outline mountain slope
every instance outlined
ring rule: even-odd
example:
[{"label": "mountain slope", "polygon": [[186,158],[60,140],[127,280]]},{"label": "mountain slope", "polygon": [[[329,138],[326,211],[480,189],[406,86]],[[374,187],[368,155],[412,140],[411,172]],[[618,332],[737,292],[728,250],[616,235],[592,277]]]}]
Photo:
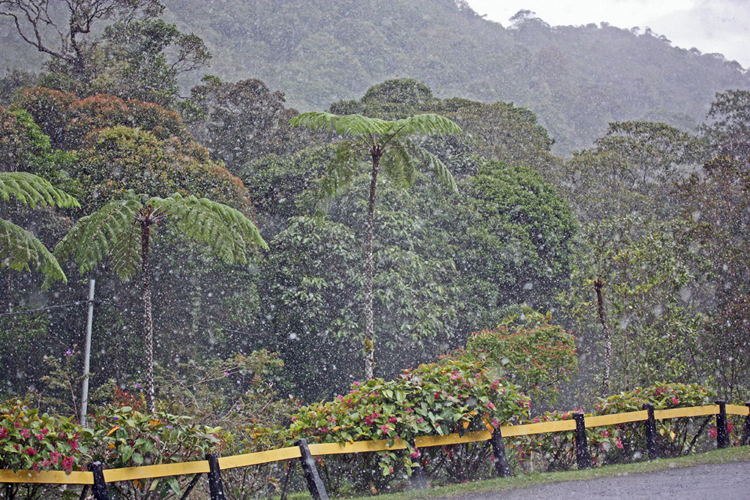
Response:
[{"label": "mountain slope", "polygon": [[[703,119],[716,92],[732,88],[750,89],[750,75],[737,64],[718,56],[672,47],[669,41],[652,33],[639,33],[603,25],[552,27],[537,18],[521,15],[509,29],[480,17],[460,0],[216,0],[209,2],[166,0],[166,20],[202,37],[215,57],[207,71],[229,81],[255,77],[286,94],[288,104],[301,110],[326,109],[333,102],[361,97],[367,88],[388,78],[409,77],[424,81],[440,97],[461,97],[488,102],[503,101],[528,106],[557,141],[552,151],[562,155],[591,144],[593,139],[604,134],[609,121],[639,119],[662,121],[688,130]],[[10,44],[12,55],[0,55],[0,68],[11,67],[24,59],[14,47],[21,47],[17,42]],[[196,84],[199,74],[183,82],[184,86]]]}]

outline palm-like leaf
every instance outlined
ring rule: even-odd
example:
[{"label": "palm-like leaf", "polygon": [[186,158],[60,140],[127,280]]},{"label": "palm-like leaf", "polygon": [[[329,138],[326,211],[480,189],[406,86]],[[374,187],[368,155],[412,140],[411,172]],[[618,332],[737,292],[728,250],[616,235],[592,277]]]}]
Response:
[{"label": "palm-like leaf", "polygon": [[142,265],[140,228],[136,227],[136,218],[143,207],[148,205],[165,211],[181,233],[192,239],[204,242],[226,263],[239,262],[246,263],[247,242],[268,248],[255,225],[240,212],[227,206],[204,198],[200,199],[192,196],[186,198],[177,193],[167,198],[151,198],[145,205],[133,191],[128,191],[123,199],[110,202],[93,214],[80,219],[71,231],[60,241],[55,249],[55,254],[61,261],[73,253],[81,274],[91,271],[104,259],[109,256],[115,273],[123,280],[131,279]]},{"label": "palm-like leaf", "polygon": [[[66,281],[65,275],[56,259],[36,237],[11,222],[0,219],[0,266],[20,271],[33,269],[41,271],[46,277],[45,285],[59,279]],[[77,200],[66,193],[56,188],[43,178],[24,172],[0,172],[0,198],[7,202],[14,197],[20,202],[33,208],[41,206],[79,207]]]},{"label": "palm-like leaf", "polygon": [[56,259],[39,240],[26,230],[8,221],[0,219],[0,265],[18,271],[34,269],[42,272],[49,282],[61,279],[66,281],[65,275]]},{"label": "palm-like leaf", "polygon": [[177,193],[168,198],[152,198],[147,204],[157,207],[163,208],[176,225],[179,231],[192,239],[207,243],[215,254],[226,263],[230,264],[235,262],[246,263],[247,242],[251,243],[267,249],[268,247],[254,224],[240,212],[228,206],[203,198],[199,199],[194,196],[184,197]]},{"label": "palm-like leaf", "polygon": [[0,172],[0,198],[8,202],[11,197],[15,197],[19,201],[29,206],[33,209],[38,204],[42,206],[75,207],[80,206],[76,199],[64,192],[52,186],[49,182],[42,178],[26,172]]},{"label": "palm-like leaf", "polygon": [[132,277],[138,270],[141,264],[140,247],[140,232],[134,228],[135,219],[143,204],[133,191],[128,191],[124,199],[111,201],[96,212],[80,219],[56,247],[54,253],[59,260],[63,260],[73,253],[81,274],[91,271],[104,259],[110,255],[114,271],[121,279],[126,280]]}]

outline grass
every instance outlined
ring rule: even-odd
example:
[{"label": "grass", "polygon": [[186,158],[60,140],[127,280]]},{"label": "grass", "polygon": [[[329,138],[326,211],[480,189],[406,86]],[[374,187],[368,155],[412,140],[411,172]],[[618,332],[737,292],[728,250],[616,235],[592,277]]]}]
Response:
[{"label": "grass", "polygon": [[548,473],[534,473],[521,475],[511,478],[502,478],[431,488],[426,490],[402,492],[393,494],[382,494],[377,496],[378,500],[402,500],[444,498],[451,498],[474,493],[501,491],[529,487],[547,483],[588,480],[602,478],[661,471],[669,469],[689,467],[706,464],[750,461],[750,447],[743,446],[697,454],[679,458],[665,459],[629,464],[613,465],[593,469]]}]

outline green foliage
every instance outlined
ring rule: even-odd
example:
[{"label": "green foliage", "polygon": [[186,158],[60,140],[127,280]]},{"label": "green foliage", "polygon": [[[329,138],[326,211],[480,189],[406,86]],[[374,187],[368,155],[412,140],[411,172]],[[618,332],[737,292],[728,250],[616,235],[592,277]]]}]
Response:
[{"label": "green foliage", "polygon": [[[3,266],[18,271],[34,269],[42,272],[50,281],[59,280],[67,281],[65,275],[56,259],[37,238],[27,231],[7,220],[0,219],[0,262]],[[80,207],[76,199],[54,187],[47,181],[32,174],[21,172],[0,172],[0,198],[7,202],[13,197],[20,202],[33,208],[38,206]]]},{"label": "green foliage", "polygon": [[594,338],[601,339],[601,327],[598,323],[597,303],[593,283],[598,277],[606,283],[603,291],[606,313],[612,334],[613,355],[612,384],[614,392],[651,384],[661,379],[677,382],[700,380],[706,375],[707,366],[697,362],[702,349],[699,337],[705,318],[698,308],[707,264],[695,240],[690,237],[687,225],[678,221],[661,223],[637,217],[622,217],[594,223],[584,228],[586,243],[574,272],[572,288],[559,296],[568,313],[581,322],[581,331],[595,329]]},{"label": "green foliage", "polygon": [[264,83],[256,79],[243,80],[235,83],[222,82],[218,78],[206,76],[202,79],[203,84],[192,88],[190,99],[180,104],[193,132],[210,151],[214,161],[223,161],[231,172],[236,173],[245,168],[247,163],[272,154],[285,155],[303,148],[310,138],[289,126],[289,119],[297,114],[296,110],[284,108],[284,95],[277,91],[272,93]]},{"label": "green foliage", "polygon": [[[639,387],[632,390],[611,396],[596,404],[597,414],[605,415],[643,410],[643,404],[652,403],[656,410],[684,407],[700,406],[713,404],[714,394],[697,384],[687,384],[658,382],[649,387]],[[657,442],[662,457],[677,457],[695,451],[695,445],[703,432],[707,423],[713,416],[661,420],[657,420]],[[640,456],[644,456],[646,445],[641,423],[619,424],[611,430],[621,445],[611,449],[607,456],[607,462],[617,462],[635,460]],[[701,420],[703,425],[696,425]]]},{"label": "green foliage", "polygon": [[467,341],[465,352],[461,353],[463,359],[481,359],[489,371],[502,380],[507,380],[517,385],[536,403],[542,401],[552,403],[556,401],[561,385],[570,382],[572,374],[577,371],[578,363],[575,347],[575,338],[558,325],[551,325],[551,314],[544,315],[529,308],[525,308],[519,315],[510,317],[495,330],[485,330],[473,333]]},{"label": "green foliage", "polygon": [[[482,363],[447,360],[420,366],[416,369],[406,371],[397,379],[390,381],[374,379],[362,384],[355,382],[349,393],[330,402],[308,405],[292,416],[291,438],[303,437],[317,442],[340,443],[383,439],[392,444],[396,438],[402,439],[409,449],[400,458],[396,452],[378,452],[381,476],[391,476],[402,466],[410,476],[420,452],[413,445],[414,437],[426,435],[445,435],[495,427],[525,415],[529,399],[518,393],[517,387],[511,384],[504,385],[489,376],[482,368]],[[358,489],[365,490],[374,479],[382,488],[383,482],[361,462],[348,472]]]},{"label": "green foliage", "polygon": [[240,262],[245,264],[249,243],[268,248],[253,223],[237,210],[204,198],[200,199],[192,196],[186,198],[177,193],[168,198],[152,198],[146,201],[132,191],[127,191],[123,200],[112,201],[93,214],[80,219],[67,235],[58,244],[54,252],[63,260],[73,253],[80,272],[84,274],[94,269],[106,257],[110,256],[114,272],[123,280],[130,279],[141,266],[141,233],[135,229],[138,214],[146,206],[172,218],[177,229],[185,236],[208,244],[216,255],[226,263]]},{"label": "green foliage", "polygon": [[700,131],[713,149],[714,155],[731,155],[740,163],[747,163],[750,159],[750,90],[738,89],[717,93],[708,113],[707,122],[700,127]]},{"label": "green foliage", "polygon": [[86,93],[106,93],[168,106],[173,105],[179,97],[178,76],[207,66],[211,55],[202,40],[197,35],[181,33],[174,24],[169,24],[160,19],[146,19],[142,21],[127,20],[115,23],[105,28],[101,41],[103,56],[101,61],[97,61],[98,73],[91,83],[91,88]]},{"label": "green foliage", "polygon": [[750,313],[748,306],[750,270],[748,263],[747,216],[750,199],[748,195],[749,179],[747,170],[734,156],[718,156],[703,165],[703,176],[694,175],[679,186],[680,196],[685,205],[683,216],[689,229],[688,234],[694,248],[700,249],[700,255],[706,259],[709,269],[706,296],[698,296],[713,312],[702,335],[704,359],[712,379],[711,383],[719,394],[728,399],[750,394],[750,383],[746,376],[748,320]]}]

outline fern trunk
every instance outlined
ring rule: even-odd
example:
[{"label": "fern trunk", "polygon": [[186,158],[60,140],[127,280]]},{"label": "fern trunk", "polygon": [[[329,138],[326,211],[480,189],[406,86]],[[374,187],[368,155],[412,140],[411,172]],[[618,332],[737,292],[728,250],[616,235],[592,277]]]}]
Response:
[{"label": "fern trunk", "polygon": [[155,412],[155,396],[153,367],[154,363],[153,348],[152,300],[150,282],[149,244],[150,232],[150,223],[146,221],[141,223],[141,248],[142,270],[143,309],[143,322],[146,362],[146,395],[147,411],[152,414]]},{"label": "fern trunk", "polygon": [[365,310],[366,329],[363,350],[365,361],[365,380],[371,380],[374,376],[374,345],[373,300],[373,251],[374,229],[374,209],[377,177],[378,173],[380,156],[374,152],[372,155],[372,172],[368,208],[368,218],[365,259],[366,277]]}]

